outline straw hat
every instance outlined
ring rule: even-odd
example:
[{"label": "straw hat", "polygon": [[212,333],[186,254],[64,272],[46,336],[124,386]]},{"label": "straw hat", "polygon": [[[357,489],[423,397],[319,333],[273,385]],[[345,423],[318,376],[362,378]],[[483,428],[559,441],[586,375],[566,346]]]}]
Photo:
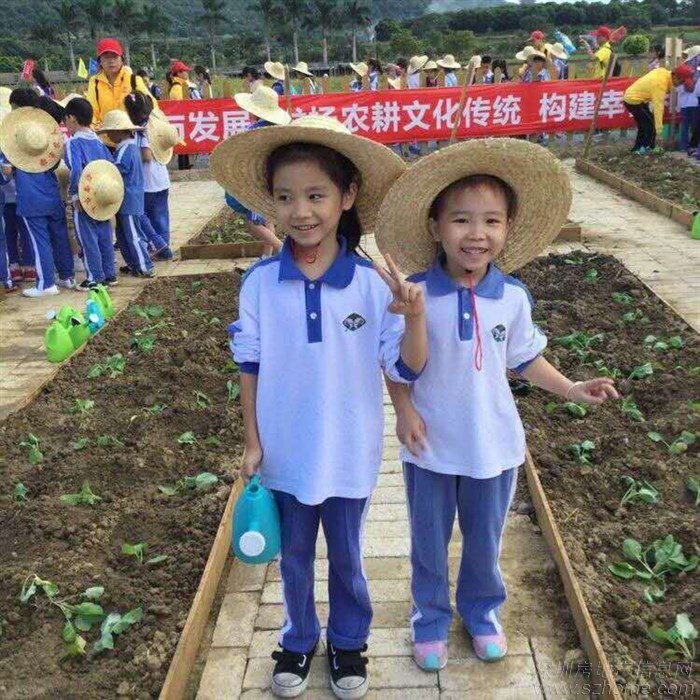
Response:
[{"label": "straw hat", "polygon": [[236,93],[233,98],[241,108],[259,118],[277,125],[285,125],[290,123],[291,117],[287,111],[279,106],[279,99],[277,94],[272,88],[262,85],[256,88],[253,93]]},{"label": "straw hat", "polygon": [[537,50],[533,47],[528,45],[523,48],[523,50],[515,54],[515,58],[519,61],[527,61]]},{"label": "straw hat", "polygon": [[470,67],[472,66],[475,68],[479,68],[481,65],[482,60],[480,55],[473,55],[470,59],[466,67]]},{"label": "straw hat", "polygon": [[452,54],[446,54],[442,59],[437,60],[437,65],[443,68],[450,70],[457,70],[461,68],[461,64],[457,62]]},{"label": "straw hat", "polygon": [[11,164],[15,167],[26,172],[35,173],[48,171],[61,160],[64,150],[63,137],[55,120],[45,111],[32,107],[21,107],[7,114],[0,125],[0,149]]},{"label": "straw hat", "polygon": [[68,191],[70,176],[70,171],[65,163],[62,159],[54,172],[57,178],[61,195],[61,199],[65,202],[68,198]]},{"label": "straw hat", "polygon": [[118,109],[107,112],[99,128],[94,130],[98,133],[109,131],[142,131],[146,127],[134,125],[125,111]]},{"label": "straw hat", "polygon": [[429,59],[427,55],[423,55],[419,56],[414,56],[410,58],[408,67],[407,71],[408,75],[411,75],[422,70]]},{"label": "straw hat", "polygon": [[84,98],[84,95],[77,93],[69,93],[68,95],[60,100],[53,100],[62,107],[65,108],[70,101],[74,98]]},{"label": "straw hat", "polygon": [[284,65],[279,62],[274,62],[268,61],[264,63],[264,71],[274,78],[278,80],[285,80],[285,74]]},{"label": "straw hat", "polygon": [[700,54],[700,45],[693,45],[683,50],[683,55],[685,55],[687,60],[691,60]]},{"label": "straw hat", "polygon": [[431,60],[430,60],[424,65],[423,70],[425,71],[436,70],[438,69],[438,65],[435,61]]},{"label": "straw hat", "polygon": [[544,46],[545,50],[557,58],[567,60],[569,56],[560,42],[553,43],[555,44],[546,43]]},{"label": "straw hat", "polygon": [[349,64],[351,68],[360,78],[364,78],[368,73],[369,69],[367,64],[365,62],[361,62],[357,64],[351,63]]},{"label": "straw hat", "polygon": [[397,90],[402,88],[401,80],[400,76],[396,78],[387,78],[387,82],[389,86],[393,89]]},{"label": "straw hat", "polygon": [[3,117],[11,111],[11,109],[9,101],[9,97],[11,93],[11,89],[0,85],[0,121],[2,121]]},{"label": "straw hat", "polygon": [[496,262],[503,271],[508,273],[525,265],[555,239],[569,212],[572,195],[568,176],[560,161],[545,149],[528,141],[509,138],[489,138],[465,141],[443,149],[418,161],[391,187],[380,208],[376,228],[377,244],[381,251],[390,253],[403,273],[413,273],[427,269],[434,263],[438,248],[429,231],[428,214],[432,203],[440,192],[456,181],[475,174],[489,174],[500,178],[512,187],[517,197],[517,210],[508,232],[505,247]]},{"label": "straw hat", "polygon": [[153,154],[154,159],[160,164],[167,165],[173,157],[173,148],[182,141],[175,126],[169,123],[168,119],[152,113],[155,118],[149,118],[146,129],[149,146]]},{"label": "straw hat", "polygon": [[531,60],[532,59],[537,58],[541,58],[542,60],[546,60],[546,56],[544,53],[537,50],[533,50],[530,55]]},{"label": "straw hat", "polygon": [[276,212],[273,198],[268,192],[265,177],[265,164],[270,154],[278,147],[293,143],[319,144],[334,149],[351,160],[360,173],[362,180],[356,203],[358,213],[363,229],[367,232],[373,229],[378,208],[389,187],[406,169],[404,161],[387,147],[363,137],[351,134],[345,126],[335,119],[317,115],[308,115],[292,121],[288,126],[277,126],[251,130],[231,136],[215,148],[211,157],[211,169],[215,179],[229,192],[247,208],[264,214],[265,218],[275,222]]},{"label": "straw hat", "polygon": [[307,62],[303,61],[299,61],[293,68],[294,72],[300,73],[312,78],[315,76],[309,70]]},{"label": "straw hat", "polygon": [[82,172],[78,185],[78,192],[80,203],[86,213],[92,218],[99,221],[105,221],[116,215],[122,203],[124,196],[124,185],[122,177],[115,165],[103,158],[89,162]]}]

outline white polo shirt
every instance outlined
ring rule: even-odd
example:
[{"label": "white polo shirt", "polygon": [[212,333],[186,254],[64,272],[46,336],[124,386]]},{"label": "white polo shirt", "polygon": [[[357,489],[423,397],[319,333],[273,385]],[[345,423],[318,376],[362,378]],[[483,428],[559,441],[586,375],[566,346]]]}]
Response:
[{"label": "white polo shirt", "polygon": [[[158,192],[169,189],[170,185],[169,173],[166,165],[160,163],[153,158],[149,161],[142,161],[144,182],[144,192],[151,193]],[[150,143],[147,136],[146,131],[136,132],[136,142],[139,148],[150,148]]]},{"label": "white polo shirt", "polygon": [[404,318],[388,311],[392,293],[368,261],[347,252],[344,238],[337,259],[320,279],[311,282],[295,264],[288,238],[279,254],[255,264],[244,277],[239,298],[240,318],[229,327],[233,355],[242,372],[258,373],[257,420],[264,455],[260,475],[265,486],[288,493],[307,505],[318,504],[331,497],[366,498],[374,490],[381,461],[383,426],[382,369],[395,381],[404,382],[418,378],[400,359],[400,345],[404,331]]},{"label": "white polo shirt", "polygon": [[428,360],[425,368],[412,387],[412,403],[425,422],[428,448],[418,459],[404,447],[401,451],[401,459],[434,472],[489,479],[525,462],[525,434],[507,379],[506,369],[521,371],[546,348],[546,338],[531,319],[532,300],[526,287],[515,278],[505,275],[493,264],[474,290],[483,354],[481,372],[475,368],[476,331],[475,314],[469,289],[457,285],[441,265],[444,257],[428,270],[409,279],[424,286],[428,332]]}]

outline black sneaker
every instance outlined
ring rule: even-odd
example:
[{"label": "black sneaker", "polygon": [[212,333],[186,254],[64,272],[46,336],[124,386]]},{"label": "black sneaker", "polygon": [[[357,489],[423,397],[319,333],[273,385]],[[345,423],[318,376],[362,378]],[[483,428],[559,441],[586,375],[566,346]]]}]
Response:
[{"label": "black sneaker", "polygon": [[88,292],[97,288],[98,284],[95,282],[91,282],[87,279],[75,287],[79,291]]},{"label": "black sneaker", "polygon": [[137,275],[138,273],[133,270],[127,265],[124,265],[119,267],[119,272],[126,275]]},{"label": "black sneaker", "polygon": [[283,648],[272,653],[272,658],[277,662],[273,670],[271,688],[273,695],[280,697],[297,697],[306,690],[308,683],[308,676],[312,659],[315,653],[315,648],[308,653],[303,654],[290,651]]},{"label": "black sneaker", "polygon": [[108,277],[104,280],[104,284],[111,287],[113,286],[117,286],[118,284],[118,279],[115,275],[114,277]]},{"label": "black sneaker", "polygon": [[331,680],[331,686],[335,696],[344,700],[352,700],[363,697],[368,689],[367,667],[368,659],[361,654],[367,650],[366,643],[362,648],[353,650],[342,650],[335,647],[329,642],[327,651]]}]

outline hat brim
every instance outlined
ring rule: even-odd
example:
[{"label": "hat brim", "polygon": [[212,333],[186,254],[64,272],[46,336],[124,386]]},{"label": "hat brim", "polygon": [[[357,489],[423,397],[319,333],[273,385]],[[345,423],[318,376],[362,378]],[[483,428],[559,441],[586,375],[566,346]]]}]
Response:
[{"label": "hat brim", "polygon": [[455,62],[454,64],[449,64],[439,60],[436,62],[439,67],[440,67],[451,70],[457,70],[461,69],[461,64]]},{"label": "hat brim", "polygon": [[515,54],[515,59],[519,61],[526,61],[532,54],[527,53],[527,55],[523,50]]},{"label": "hat brim", "polygon": [[276,125],[288,125],[291,121],[291,117],[287,111],[280,107],[270,110],[263,107],[255,103],[252,93],[235,93],[234,99],[238,106],[257,117]]},{"label": "hat brim", "polygon": [[363,137],[333,130],[320,126],[298,126],[293,123],[287,126],[273,126],[243,132],[230,137],[215,148],[211,157],[211,171],[220,185],[250,210],[262,213],[270,221],[276,221],[276,211],[273,197],[268,193],[265,172],[266,160],[275,149],[291,143],[305,143],[323,145],[339,152],[351,160],[360,173],[362,180],[356,201],[357,212],[365,233],[373,230],[379,205],[390,186],[404,171],[406,166],[403,160],[387,147]]},{"label": "hat brim", "polygon": [[[5,116],[0,123],[0,150],[11,164],[20,170],[31,173],[41,173],[52,169],[63,158],[64,148],[64,140],[57,123],[47,112],[33,107],[22,107],[12,111]],[[49,133],[48,145],[45,152],[35,155],[28,154],[19,147],[16,140],[16,134],[19,126],[28,121],[34,121]]]},{"label": "hat brim", "polygon": [[409,66],[407,70],[408,75],[412,75],[417,72],[421,71],[428,62],[430,58],[427,56],[419,56],[420,61],[420,65],[414,66]]},{"label": "hat brim", "polygon": [[[113,163],[104,159],[98,159],[87,164],[81,174],[78,185],[78,197],[83,210],[92,218],[98,221],[106,221],[116,215],[123,201],[124,191],[123,179],[119,171]],[[121,196],[118,201],[108,206],[97,204],[91,196],[90,183],[98,177],[107,173],[121,187]]]},{"label": "hat brim", "polygon": [[555,57],[561,59],[565,60],[569,58],[569,55],[563,49],[560,51],[553,46],[555,45],[549,44],[545,44],[545,50]]},{"label": "hat brim", "polygon": [[517,198],[517,210],[508,231],[506,243],[496,262],[503,271],[508,273],[530,262],[555,239],[570,210],[572,194],[568,175],[559,160],[542,147],[526,141],[509,138],[491,138],[465,141],[443,149],[417,162],[392,186],[381,205],[376,224],[376,243],[382,252],[391,254],[399,268],[406,274],[424,271],[434,263],[438,248],[430,233],[428,223],[430,207],[439,193],[454,182],[472,175],[485,174],[496,176],[512,186]]},{"label": "hat brim", "polygon": [[174,146],[169,147],[164,149],[159,145],[157,135],[160,127],[158,123],[164,121],[168,123],[167,118],[164,120],[158,114],[155,119],[149,119],[146,128],[146,132],[150,149],[154,158],[159,164],[166,165],[171,161],[174,153]]},{"label": "hat brim", "polygon": [[297,73],[298,73],[311,78],[315,77],[314,74],[308,71],[305,71],[295,66],[295,67],[291,69]]},{"label": "hat brim", "polygon": [[367,68],[363,71],[359,69],[359,64],[355,64],[351,63],[349,64],[353,72],[361,78],[363,78],[367,76],[368,72],[368,68]]},{"label": "hat brim", "polygon": [[277,80],[285,80],[284,66],[281,66],[281,73],[279,67],[275,66],[273,62],[266,62],[264,65],[264,69],[267,74],[271,76]]}]

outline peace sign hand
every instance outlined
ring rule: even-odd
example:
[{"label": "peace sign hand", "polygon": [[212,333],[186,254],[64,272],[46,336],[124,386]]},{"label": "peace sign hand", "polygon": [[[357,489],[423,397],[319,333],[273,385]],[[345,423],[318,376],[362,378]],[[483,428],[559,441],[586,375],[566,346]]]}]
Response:
[{"label": "peace sign hand", "polygon": [[425,308],[423,291],[419,284],[407,282],[396,266],[389,254],[383,256],[389,271],[373,262],[374,268],[390,289],[394,298],[388,308],[390,312],[408,317],[416,317],[424,314]]}]

